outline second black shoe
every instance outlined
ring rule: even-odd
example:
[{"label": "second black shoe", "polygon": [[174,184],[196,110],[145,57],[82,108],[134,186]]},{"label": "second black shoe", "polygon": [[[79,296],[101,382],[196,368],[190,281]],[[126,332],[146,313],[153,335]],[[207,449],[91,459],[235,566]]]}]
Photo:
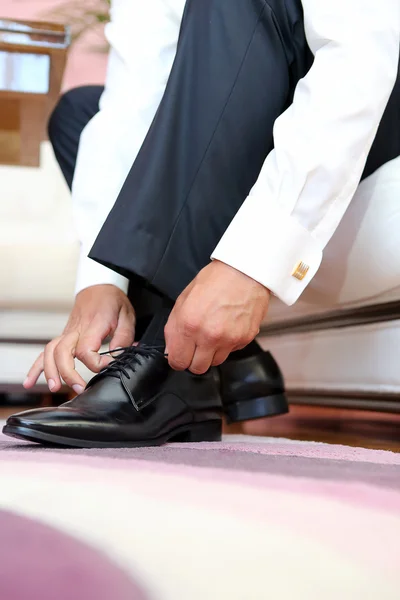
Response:
[{"label": "second black shoe", "polygon": [[10,417],[2,431],[6,435],[38,443],[81,448],[104,447],[128,447],[155,446],[174,441],[186,442],[217,441],[221,439],[222,420],[221,415],[222,407],[218,385],[212,372],[202,376],[196,376],[187,371],[183,372],[173,371],[162,353],[153,348],[140,346],[127,349],[113,362],[91,380],[83,394],[56,408],[47,408],[27,411]]},{"label": "second black shoe", "polygon": [[229,423],[281,415],[287,413],[289,409],[287,398],[285,393],[283,376],[276,361],[270,353],[261,351],[255,355],[235,360],[228,360],[218,368],[223,406],[227,421]]}]

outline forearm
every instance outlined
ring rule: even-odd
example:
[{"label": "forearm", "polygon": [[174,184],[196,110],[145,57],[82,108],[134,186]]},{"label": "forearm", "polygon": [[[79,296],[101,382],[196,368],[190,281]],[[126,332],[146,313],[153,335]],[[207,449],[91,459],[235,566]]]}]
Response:
[{"label": "forearm", "polygon": [[[292,106],[276,121],[274,132],[274,149],[267,158],[257,182],[214,252],[212,256],[239,269],[269,288],[287,304],[295,302],[319,268],[324,248],[340,222],[358,186],[368,155],[397,76],[400,30],[398,0],[386,0],[377,7],[373,1],[354,0],[350,3],[343,0],[331,3],[320,0],[304,0],[307,39],[315,57],[314,64],[306,77],[298,84]],[[236,242],[247,231],[252,231],[244,248]]]}]

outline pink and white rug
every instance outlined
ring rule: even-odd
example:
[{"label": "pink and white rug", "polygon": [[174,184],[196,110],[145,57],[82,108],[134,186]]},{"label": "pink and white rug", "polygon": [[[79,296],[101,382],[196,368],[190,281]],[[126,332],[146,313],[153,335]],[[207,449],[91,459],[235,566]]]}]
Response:
[{"label": "pink and white rug", "polygon": [[7,600],[110,600],[263,600],[267,598],[317,600],[398,600],[400,596],[400,454],[332,445],[265,438],[227,437],[221,444],[175,444],[153,449],[67,450],[47,449],[0,437],[0,598]]}]

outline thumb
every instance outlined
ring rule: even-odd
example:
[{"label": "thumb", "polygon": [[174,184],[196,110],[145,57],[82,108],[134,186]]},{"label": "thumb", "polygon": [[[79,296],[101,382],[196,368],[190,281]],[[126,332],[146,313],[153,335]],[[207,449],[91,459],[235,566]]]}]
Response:
[{"label": "thumb", "polygon": [[81,362],[93,372],[97,373],[111,362],[112,357],[106,356],[101,356],[99,353],[102,341],[102,337],[95,333],[89,332],[85,336],[81,338],[76,349],[76,356]]},{"label": "thumb", "polygon": [[110,331],[110,327],[107,320],[102,320],[99,318],[92,322],[90,326],[80,338],[76,350],[76,357],[93,372],[97,373],[108,364],[113,358],[109,356],[101,356],[99,353],[103,340],[106,338]]},{"label": "thumb", "polygon": [[135,320],[133,316],[121,311],[116,329],[110,342],[110,350],[114,350],[118,348],[130,347],[133,344],[135,335]]}]

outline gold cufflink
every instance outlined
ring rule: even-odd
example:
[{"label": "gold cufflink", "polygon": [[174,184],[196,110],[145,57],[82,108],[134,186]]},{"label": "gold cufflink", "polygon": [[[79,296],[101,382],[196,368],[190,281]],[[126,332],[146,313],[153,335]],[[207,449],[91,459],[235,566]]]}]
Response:
[{"label": "gold cufflink", "polygon": [[305,263],[301,261],[295,266],[295,267],[292,273],[292,276],[297,279],[301,281],[304,279],[308,272],[310,267]]}]

